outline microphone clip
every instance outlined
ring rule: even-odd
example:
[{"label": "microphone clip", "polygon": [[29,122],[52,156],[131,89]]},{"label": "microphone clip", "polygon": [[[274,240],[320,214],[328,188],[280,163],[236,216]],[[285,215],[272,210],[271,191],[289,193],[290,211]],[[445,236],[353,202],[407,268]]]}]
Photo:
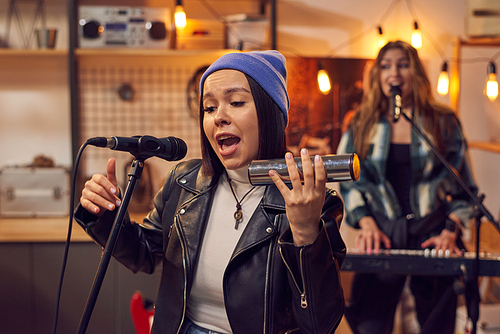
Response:
[{"label": "microphone clip", "polygon": [[166,148],[164,143],[159,139],[152,136],[144,135],[146,136],[134,136],[131,138],[137,138],[137,146],[134,150],[130,150],[130,152],[137,160],[141,160],[143,161],[149,158],[154,157],[160,157]]}]

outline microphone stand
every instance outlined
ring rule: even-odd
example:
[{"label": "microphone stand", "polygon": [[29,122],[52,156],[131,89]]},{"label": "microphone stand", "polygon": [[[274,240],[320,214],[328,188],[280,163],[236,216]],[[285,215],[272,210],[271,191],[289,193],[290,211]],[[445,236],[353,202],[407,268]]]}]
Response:
[{"label": "microphone stand", "polygon": [[139,140],[138,146],[138,151],[133,154],[136,159],[132,162],[130,172],[128,173],[129,181],[125,191],[123,199],[114,222],[104,250],[101,259],[85,308],[84,312],[81,319],[77,333],[81,334],[85,333],[94,307],[108,266],[122,225],[125,214],[137,182],[141,177],[144,166],[144,161],[148,158],[154,156],[156,152],[152,152],[147,146],[147,140],[143,141]]},{"label": "microphone stand", "polygon": [[117,215],[114,221],[111,232],[102,255],[101,259],[85,308],[85,310],[82,316],[77,333],[81,334],[85,333],[94,307],[108,266],[122,225],[123,219],[127,211],[127,208],[135,186],[137,181],[140,179],[144,165],[144,161],[138,159],[133,161],[129,174],[129,181]]},{"label": "microphone stand", "polygon": [[476,334],[477,330],[477,324],[479,317],[479,309],[480,297],[478,284],[479,268],[479,254],[480,232],[481,218],[484,216],[493,224],[500,234],[500,227],[491,214],[482,203],[484,195],[476,196],[465,183],[458,172],[439,152],[430,140],[417,126],[413,121],[412,117],[408,116],[406,112],[400,112],[409,122],[415,131],[427,144],[445,167],[453,176],[460,185],[467,193],[474,203],[474,210],[470,217],[474,220],[476,228],[476,235],[475,256],[472,275],[468,273],[463,273],[466,281],[466,288],[467,310],[469,318],[472,323],[472,327],[471,334]]}]

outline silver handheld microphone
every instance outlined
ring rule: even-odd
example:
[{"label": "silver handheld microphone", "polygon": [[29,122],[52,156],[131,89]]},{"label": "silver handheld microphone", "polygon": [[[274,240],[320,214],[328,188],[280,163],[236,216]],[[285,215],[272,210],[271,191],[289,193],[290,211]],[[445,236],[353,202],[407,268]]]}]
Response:
[{"label": "silver handheld microphone", "polygon": [[[340,155],[328,155],[322,156],[327,175],[327,182],[357,181],[359,179],[360,169],[359,159],[356,153]],[[269,160],[255,160],[250,163],[248,174],[251,184],[256,186],[269,185],[275,184],[269,176],[269,170],[274,170],[279,173],[282,179],[286,183],[291,183],[285,159],[273,159]],[[296,164],[299,170],[302,172],[302,165],[301,158],[294,158]],[[311,158],[314,167],[314,157]]]}]

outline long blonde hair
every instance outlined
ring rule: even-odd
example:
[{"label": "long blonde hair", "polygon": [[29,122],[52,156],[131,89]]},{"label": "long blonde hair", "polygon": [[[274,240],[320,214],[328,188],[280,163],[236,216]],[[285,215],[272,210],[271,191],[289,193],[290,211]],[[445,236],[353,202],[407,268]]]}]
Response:
[{"label": "long blonde hair", "polygon": [[402,41],[393,41],[388,43],[380,50],[371,70],[369,81],[370,82],[369,89],[363,97],[362,103],[351,121],[350,126],[353,131],[354,137],[354,144],[360,157],[365,158],[369,148],[369,138],[373,127],[388,110],[390,101],[385,95],[382,90],[380,82],[380,63],[385,53],[389,50],[398,48],[402,50],[407,56],[409,60],[410,72],[412,76],[412,94],[414,106],[414,115],[415,119],[422,118],[423,130],[429,134],[437,148],[441,154],[445,149],[440,124],[436,120],[438,114],[443,114],[454,113],[451,109],[437,102],[433,96],[430,83],[423,66],[418,56],[417,50],[407,43]]}]

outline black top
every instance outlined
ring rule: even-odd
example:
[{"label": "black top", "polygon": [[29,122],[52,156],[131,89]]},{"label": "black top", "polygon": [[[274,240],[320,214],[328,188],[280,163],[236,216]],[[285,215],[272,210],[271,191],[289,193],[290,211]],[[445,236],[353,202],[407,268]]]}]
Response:
[{"label": "black top", "polygon": [[410,144],[391,144],[387,161],[386,176],[393,187],[400,203],[403,215],[412,214],[410,203],[411,169]]}]

